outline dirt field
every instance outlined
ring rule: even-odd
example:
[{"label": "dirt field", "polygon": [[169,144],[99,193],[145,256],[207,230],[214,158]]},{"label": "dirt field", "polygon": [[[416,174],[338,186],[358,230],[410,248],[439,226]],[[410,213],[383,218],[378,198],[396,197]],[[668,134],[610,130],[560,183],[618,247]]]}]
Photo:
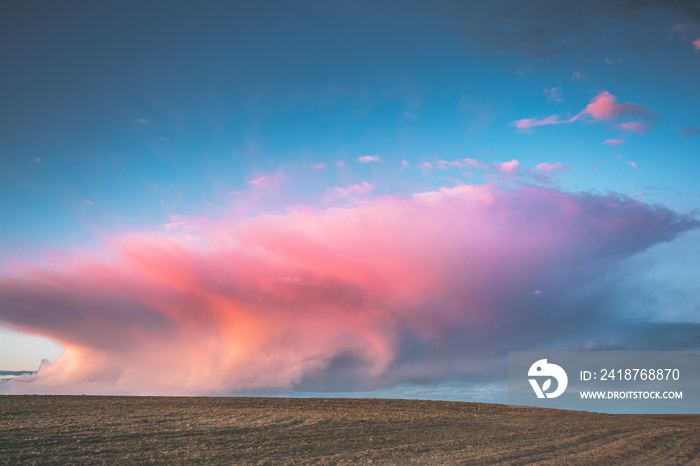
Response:
[{"label": "dirt field", "polygon": [[462,462],[477,464],[501,463],[582,464],[601,463],[700,464],[700,416],[641,416],[598,414],[529,408],[511,408],[502,405],[430,401],[355,399],[211,398],[157,397],[32,396],[0,396],[0,464],[35,463],[133,463],[137,462],[231,464],[379,463],[384,464],[426,463],[439,464]]}]

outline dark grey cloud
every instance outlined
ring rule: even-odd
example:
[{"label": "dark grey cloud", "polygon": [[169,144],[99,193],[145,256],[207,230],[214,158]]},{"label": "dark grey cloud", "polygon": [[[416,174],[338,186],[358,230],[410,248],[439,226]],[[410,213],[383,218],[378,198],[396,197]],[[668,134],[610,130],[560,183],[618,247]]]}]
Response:
[{"label": "dark grey cloud", "polygon": [[[443,6],[457,25],[465,40],[465,47],[511,55],[515,58],[539,59],[567,58],[574,62],[608,58],[614,60],[622,58],[618,54],[631,55],[641,53],[665,41],[669,30],[675,24],[700,20],[700,8],[697,2],[671,1],[609,1],[599,0],[576,2],[564,2],[553,0],[513,1],[488,2],[442,2]],[[612,56],[600,57],[601,52]]]}]

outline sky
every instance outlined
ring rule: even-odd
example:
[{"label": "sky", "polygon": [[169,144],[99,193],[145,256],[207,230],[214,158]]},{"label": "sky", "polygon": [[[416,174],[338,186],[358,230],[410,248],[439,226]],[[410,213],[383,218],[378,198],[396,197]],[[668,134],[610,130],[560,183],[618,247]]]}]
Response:
[{"label": "sky", "polygon": [[681,1],[489,2],[423,1],[207,1],[9,1],[0,16],[0,371],[36,371],[0,383],[1,393],[251,394],[323,394],[504,401],[508,350],[700,350],[700,196],[700,4]]}]

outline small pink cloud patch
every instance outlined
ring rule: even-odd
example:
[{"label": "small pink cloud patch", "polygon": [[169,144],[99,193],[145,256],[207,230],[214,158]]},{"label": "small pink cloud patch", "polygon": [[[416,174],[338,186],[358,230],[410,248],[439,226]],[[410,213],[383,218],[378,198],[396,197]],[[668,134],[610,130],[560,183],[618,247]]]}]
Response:
[{"label": "small pink cloud patch", "polygon": [[512,160],[505,162],[501,163],[499,167],[499,170],[505,173],[512,173],[517,170],[520,166],[520,164],[516,159],[512,159]]},{"label": "small pink cloud patch", "polygon": [[560,162],[556,162],[552,164],[545,162],[535,165],[534,170],[539,171],[545,173],[560,172],[569,170],[573,168],[565,165]]},{"label": "small pink cloud patch", "polygon": [[651,131],[652,127],[649,122],[635,121],[628,121],[615,124],[613,128],[624,131],[639,133],[645,133]]},{"label": "small pink cloud patch", "polygon": [[333,188],[330,195],[327,198],[327,200],[331,200],[339,198],[344,198],[349,196],[353,194],[362,194],[367,193],[375,189],[375,185],[367,182],[363,182],[356,185],[352,185],[345,188],[337,187]]}]

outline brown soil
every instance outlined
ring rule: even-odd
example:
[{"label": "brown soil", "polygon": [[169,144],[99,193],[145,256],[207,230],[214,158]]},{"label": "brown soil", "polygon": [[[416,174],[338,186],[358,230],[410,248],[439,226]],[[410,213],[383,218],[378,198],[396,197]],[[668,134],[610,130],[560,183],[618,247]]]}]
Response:
[{"label": "brown soil", "polygon": [[287,464],[323,463],[440,464],[468,463],[547,464],[700,464],[700,416],[661,416],[617,415],[530,408],[515,408],[492,404],[405,400],[165,397],[28,396],[0,396],[0,464],[35,463],[123,464],[128,463]]}]

